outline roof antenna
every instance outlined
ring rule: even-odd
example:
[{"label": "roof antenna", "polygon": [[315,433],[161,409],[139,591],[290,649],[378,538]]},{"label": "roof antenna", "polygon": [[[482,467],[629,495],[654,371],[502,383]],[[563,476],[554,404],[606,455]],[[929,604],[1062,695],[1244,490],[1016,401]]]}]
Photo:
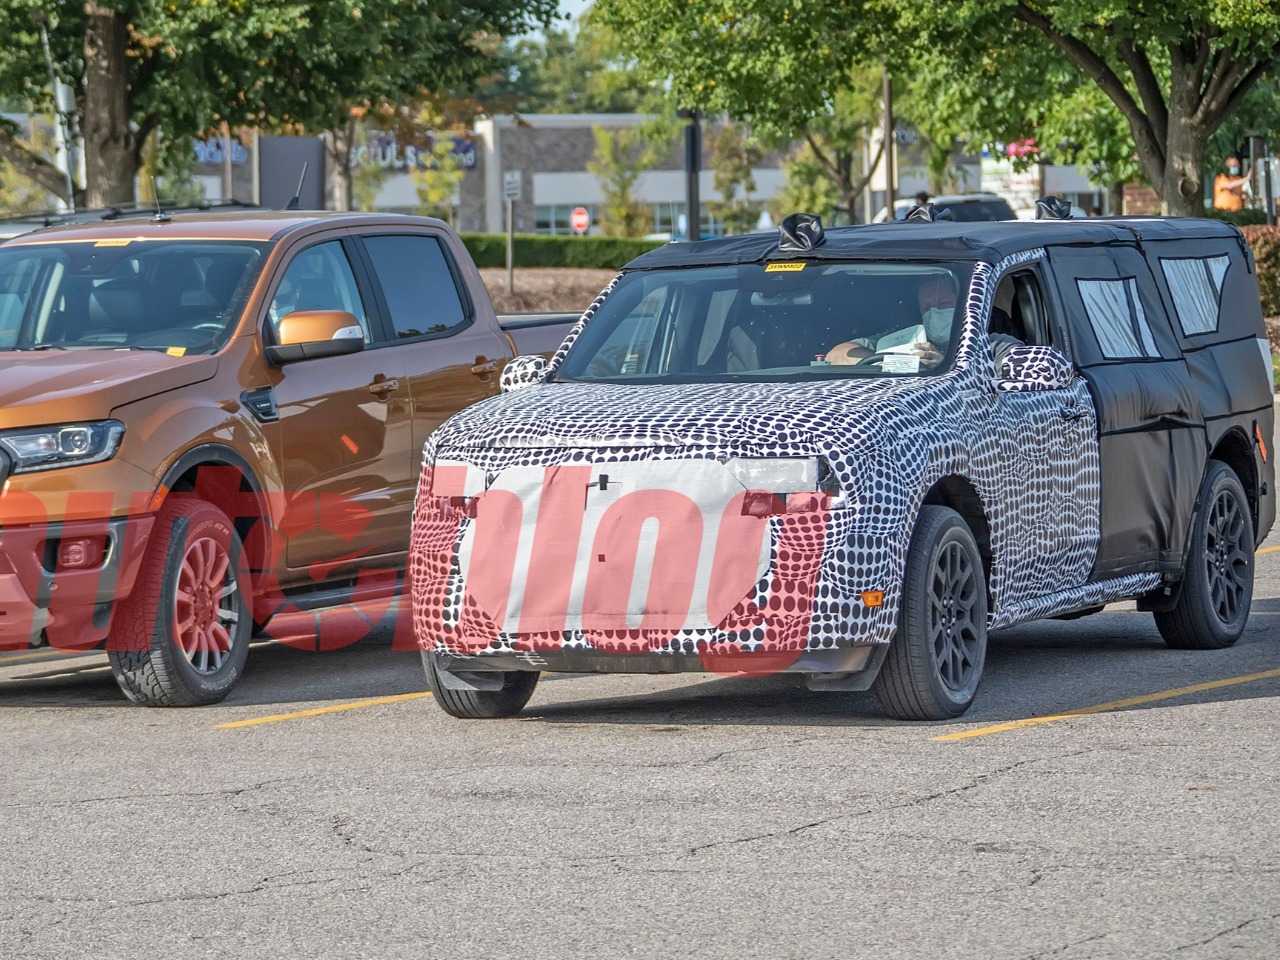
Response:
[{"label": "roof antenna", "polygon": [[301,208],[301,193],[305,180],[308,169],[309,161],[304,161],[299,180],[295,193],[286,206],[286,210],[297,210]]},{"label": "roof antenna", "polygon": [[172,218],[164,213],[162,209],[155,177],[154,175],[150,177],[152,188],[155,207],[155,212],[152,218],[152,222],[161,223],[170,222]]}]

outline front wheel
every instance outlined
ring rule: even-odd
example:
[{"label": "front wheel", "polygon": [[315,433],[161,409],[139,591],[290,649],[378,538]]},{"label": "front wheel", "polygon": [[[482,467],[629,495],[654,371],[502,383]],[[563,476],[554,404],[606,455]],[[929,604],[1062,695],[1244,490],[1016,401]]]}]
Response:
[{"label": "front wheel", "polygon": [[910,544],[905,571],[898,629],[873,688],[882,709],[893,718],[908,720],[942,720],[962,715],[974,699],[983,673],[987,643],[987,595],[982,559],[973,535],[959,514],[944,506],[926,505],[921,512]]},{"label": "front wheel", "polygon": [[432,651],[424,649],[421,653],[425,672],[433,697],[445,712],[454,717],[464,719],[491,719],[512,717],[520,712],[532,696],[540,675],[534,671],[510,671],[479,674],[493,689],[461,689],[447,683]]},{"label": "front wheel", "polygon": [[159,514],[133,590],[116,612],[108,645],[109,661],[120,688],[131,701],[150,706],[188,706],[218,702],[227,695],[243,673],[251,637],[251,580],[241,540],[225,513],[210,503],[178,496],[167,501]]},{"label": "front wheel", "polygon": [[1197,514],[1193,525],[1184,577],[1175,607],[1155,614],[1156,624],[1167,645],[1175,649],[1220,649],[1233,645],[1243,632],[1249,616],[1254,584],[1254,530],[1251,511],[1246,494],[1235,472],[1221,461],[1210,461],[1201,489]]}]

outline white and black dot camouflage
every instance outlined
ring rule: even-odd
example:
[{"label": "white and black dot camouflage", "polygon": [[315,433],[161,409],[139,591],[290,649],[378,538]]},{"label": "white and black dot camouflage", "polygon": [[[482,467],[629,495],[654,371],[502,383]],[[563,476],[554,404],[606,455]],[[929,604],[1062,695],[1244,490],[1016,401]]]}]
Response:
[{"label": "white and black dot camouflage", "polygon": [[[999,391],[985,333],[996,283],[1006,272],[1046,255],[1037,248],[973,268],[953,367],[941,376],[770,383],[644,384],[545,383],[479,403],[450,418],[427,442],[414,522],[410,562],[415,628],[420,645],[443,652],[490,652],[564,648],[646,654],[811,652],[858,644],[887,643],[895,632],[903,572],[912,529],[927,493],[942,482],[963,484],[978,495],[990,533],[991,626],[1004,626],[1152,590],[1160,580],[1156,573],[1100,583],[1088,582],[1099,542],[1100,478],[1096,414],[1082,377],[1052,391]],[[504,634],[466,593],[457,552],[469,519],[447,500],[431,496],[431,470],[437,458],[471,464],[490,476],[513,466],[657,460],[820,457],[828,461],[849,501],[843,509],[771,517],[769,572],[716,628],[670,632],[572,630],[539,636]],[[616,278],[579,320],[547,366],[552,372],[617,283]],[[883,605],[866,606],[860,594],[883,589]],[[572,440],[609,437],[608,446],[571,445]],[[1044,362],[1033,352],[1020,363]]]}]

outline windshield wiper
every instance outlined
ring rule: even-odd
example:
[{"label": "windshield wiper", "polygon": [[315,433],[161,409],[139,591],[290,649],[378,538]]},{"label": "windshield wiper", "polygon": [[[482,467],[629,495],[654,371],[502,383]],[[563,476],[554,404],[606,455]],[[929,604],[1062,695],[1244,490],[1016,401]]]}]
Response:
[{"label": "windshield wiper", "polygon": [[15,349],[25,351],[65,350],[67,349],[64,345],[56,343],[41,343],[26,347],[19,347]]}]

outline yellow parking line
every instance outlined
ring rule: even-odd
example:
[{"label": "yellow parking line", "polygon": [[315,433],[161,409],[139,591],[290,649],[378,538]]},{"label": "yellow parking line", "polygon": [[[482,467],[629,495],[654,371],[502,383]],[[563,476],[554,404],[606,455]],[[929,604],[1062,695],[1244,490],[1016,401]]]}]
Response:
[{"label": "yellow parking line", "polygon": [[1027,718],[945,734],[932,738],[935,742],[953,742],[1001,733],[1054,722],[1075,717],[1118,710],[1262,680],[1280,678],[1280,668],[1190,685],[1069,710],[1059,713]]},{"label": "yellow parking line", "polygon": [[432,696],[429,691],[371,698],[322,707],[311,708],[285,713],[269,715],[216,725],[215,729],[222,730],[240,729],[326,715],[384,705],[393,704],[425,698]]},{"label": "yellow parking line", "polygon": [[1275,546],[1265,547],[1256,551],[1256,555],[1260,556],[1280,552],[1280,544]]}]

